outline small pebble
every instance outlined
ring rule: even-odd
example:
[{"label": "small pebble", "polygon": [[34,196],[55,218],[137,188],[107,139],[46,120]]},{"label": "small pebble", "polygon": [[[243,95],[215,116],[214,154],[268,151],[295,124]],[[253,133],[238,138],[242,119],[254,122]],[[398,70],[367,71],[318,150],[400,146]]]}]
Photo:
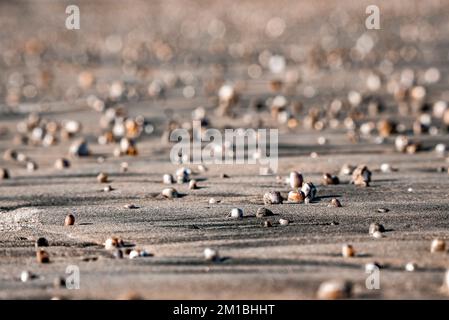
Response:
[{"label": "small pebble", "polygon": [[49,243],[47,239],[43,237],[41,237],[37,239],[35,243],[35,247],[37,248],[38,247],[45,247],[49,246]]},{"label": "small pebble", "polygon": [[55,277],[53,280],[53,287],[56,288],[62,288],[66,286],[66,280],[62,277]]},{"label": "small pebble", "polygon": [[104,244],[106,250],[110,250],[118,248],[123,247],[124,244],[122,239],[115,237],[111,237],[106,240]]},{"label": "small pebble", "polygon": [[301,187],[303,183],[303,178],[302,174],[297,172],[298,171],[294,171],[290,173],[289,178],[289,182],[292,189],[297,189]]},{"label": "small pebble", "polygon": [[224,173],[223,173],[219,176],[222,178],[229,178],[229,175],[228,175]]},{"label": "small pebble", "polygon": [[161,193],[165,198],[169,198],[169,199],[173,198],[177,198],[178,197],[178,193],[176,189],[172,188],[164,188]]},{"label": "small pebble", "polygon": [[65,169],[70,167],[70,161],[64,158],[60,158],[56,160],[55,165],[54,165],[56,169],[61,170]]},{"label": "small pebble", "polygon": [[383,238],[385,236],[379,231],[374,231],[376,232],[372,233],[372,236],[377,239]]},{"label": "small pebble", "polygon": [[324,173],[322,179],[323,185],[336,185],[340,183],[339,178],[336,176],[332,176],[332,175],[328,173]]},{"label": "small pebble", "polygon": [[138,209],[139,207],[133,204],[127,204],[123,207],[126,209]]},{"label": "small pebble", "polygon": [[296,203],[300,203],[304,202],[305,198],[305,196],[303,192],[301,191],[290,191],[288,194],[288,199],[286,199],[290,202]]},{"label": "small pebble", "polygon": [[369,227],[369,234],[373,235],[376,232],[385,232],[385,230],[384,226],[378,223],[371,223]]},{"label": "small pebble", "polygon": [[192,179],[191,181],[190,179],[189,185],[189,189],[191,190],[198,189],[197,183],[196,180]]},{"label": "small pebble", "polygon": [[222,202],[221,201],[214,198],[210,198],[208,202],[210,203],[208,204],[214,204]]},{"label": "small pebble", "polygon": [[215,250],[210,248],[206,248],[204,251],[204,256],[207,261],[218,261],[220,259],[218,250]]},{"label": "small pebble", "polygon": [[352,285],[350,282],[342,280],[331,280],[322,283],[319,288],[317,294],[317,298],[320,299],[332,300],[341,299],[346,299],[351,297],[352,293]]},{"label": "small pebble", "polygon": [[346,244],[348,245],[343,245],[342,250],[342,256],[345,257],[353,257],[355,256],[355,252],[354,248],[350,245]]},{"label": "small pebble", "polygon": [[316,197],[317,190],[313,183],[309,182],[305,183],[304,183],[301,189],[301,190],[304,194],[306,198],[305,197],[305,202],[308,203]]},{"label": "small pebble", "polygon": [[263,198],[264,204],[268,205],[269,204],[281,204],[283,203],[283,199],[280,193],[281,192],[273,191],[271,192],[267,192],[265,193]]},{"label": "small pebble", "polygon": [[280,218],[279,220],[279,224],[283,226],[287,226],[290,222],[288,219]]},{"label": "small pebble", "polygon": [[72,143],[71,147],[70,145],[69,153],[71,156],[82,157],[89,156],[90,152],[88,148],[88,144],[87,143],[83,138]]},{"label": "small pebble", "polygon": [[38,169],[38,165],[34,162],[32,161],[28,161],[26,164],[27,171],[32,172],[37,170]]},{"label": "small pebble", "polygon": [[100,173],[97,177],[97,181],[100,183],[107,183],[108,181],[108,175],[102,172],[103,173]]},{"label": "small pebble", "polygon": [[166,184],[172,184],[174,183],[174,179],[172,175],[170,174],[164,174],[163,177],[163,183]]},{"label": "small pebble", "polygon": [[120,166],[120,171],[121,173],[125,173],[128,172],[129,166],[130,165],[126,162],[122,162]]},{"label": "small pebble", "polygon": [[390,211],[389,209],[385,208],[378,208],[377,211],[379,213],[386,213]]},{"label": "small pebble", "polygon": [[50,261],[49,255],[45,250],[41,249],[37,250],[39,251],[36,251],[36,256],[38,263],[49,263]]},{"label": "small pebble", "polygon": [[371,262],[373,263],[369,263],[365,264],[365,272],[367,273],[371,273],[376,270],[380,269],[380,264],[376,262]]},{"label": "small pebble", "polygon": [[342,206],[339,200],[335,198],[332,198],[328,206],[329,207],[342,207]]},{"label": "small pebble", "polygon": [[340,172],[341,175],[351,175],[355,169],[355,167],[349,164],[344,164],[341,169]]},{"label": "small pebble", "polygon": [[8,170],[3,168],[0,168],[0,180],[5,180],[10,178],[10,175]]},{"label": "small pebble", "polygon": [[264,226],[262,227],[272,227],[272,222],[268,220],[264,221],[262,225]]},{"label": "small pebble", "polygon": [[239,208],[234,208],[231,210],[230,217],[233,218],[239,219],[243,218],[243,210]]},{"label": "small pebble", "polygon": [[29,271],[25,270],[21,272],[20,279],[22,282],[26,282],[36,277],[36,276]]},{"label": "small pebble", "polygon": [[431,249],[429,250],[433,253],[438,252],[444,252],[446,249],[446,244],[444,240],[440,239],[434,239],[431,244]]},{"label": "small pebble", "polygon": [[352,176],[352,178],[351,183],[360,186],[367,187],[371,181],[371,173],[366,165],[360,165],[353,171]]},{"label": "small pebble", "polygon": [[118,249],[114,251],[113,256],[113,257],[117,259],[121,259],[123,258],[123,254],[122,250]]},{"label": "small pebble", "polygon": [[270,210],[264,207],[260,207],[262,208],[258,208],[258,210],[256,212],[256,216],[257,218],[261,218],[269,216],[273,216],[273,212]]},{"label": "small pebble", "polygon": [[412,272],[416,270],[417,269],[417,265],[415,263],[411,262],[407,263],[405,266],[405,270],[409,272]]},{"label": "small pebble", "polygon": [[74,215],[70,214],[68,215],[67,215],[64,222],[64,226],[70,226],[74,225],[75,221],[75,219]]}]

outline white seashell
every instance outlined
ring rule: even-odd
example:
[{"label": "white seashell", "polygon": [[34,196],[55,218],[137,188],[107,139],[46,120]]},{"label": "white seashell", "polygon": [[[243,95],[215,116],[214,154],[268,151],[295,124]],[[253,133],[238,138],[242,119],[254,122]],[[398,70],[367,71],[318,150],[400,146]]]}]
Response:
[{"label": "white seashell", "polygon": [[287,219],[282,218],[280,219],[279,220],[279,224],[283,226],[285,226],[289,224],[291,222]]},{"label": "white seashell", "polygon": [[405,266],[405,270],[409,272],[412,272],[416,270],[417,269],[417,265],[415,263],[411,262],[407,263]]},{"label": "white seashell", "polygon": [[174,181],[173,176],[170,174],[164,174],[163,177],[163,183],[166,184],[172,184]]}]

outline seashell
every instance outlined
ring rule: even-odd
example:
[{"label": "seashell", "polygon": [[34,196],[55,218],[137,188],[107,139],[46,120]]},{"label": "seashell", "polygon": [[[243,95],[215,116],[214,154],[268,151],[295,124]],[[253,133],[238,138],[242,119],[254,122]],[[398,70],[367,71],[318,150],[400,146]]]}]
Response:
[{"label": "seashell", "polygon": [[161,194],[166,198],[178,198],[179,195],[176,189],[172,188],[166,188],[162,190]]},{"label": "seashell", "polygon": [[300,203],[304,202],[305,196],[303,192],[301,191],[290,191],[288,194],[288,201],[291,202],[296,203]]},{"label": "seashell", "polygon": [[108,175],[102,172],[97,176],[97,181],[100,183],[107,183],[108,181]]},{"label": "seashell", "polygon": [[339,184],[339,178],[336,176],[332,176],[331,174],[327,173],[326,172],[323,176],[323,184],[326,185],[334,185]]},{"label": "seashell", "polygon": [[170,174],[164,174],[163,177],[163,183],[166,184],[170,184],[174,183],[174,180],[172,175]]},{"label": "seashell", "polygon": [[56,169],[61,170],[65,169],[70,167],[70,161],[64,158],[60,158],[56,160],[55,165],[54,165]]},{"label": "seashell", "polygon": [[42,237],[41,237],[37,239],[35,243],[35,247],[37,248],[38,247],[45,247],[49,246],[48,240],[46,238]]},{"label": "seashell", "polygon": [[303,178],[302,174],[297,172],[298,171],[294,171],[290,173],[289,178],[289,182],[292,189],[297,189],[301,187],[303,183]]},{"label": "seashell", "polygon": [[122,239],[115,237],[111,237],[106,240],[104,244],[106,250],[110,250],[118,248],[123,247],[124,244]]},{"label": "seashell", "polygon": [[191,181],[190,179],[189,185],[189,189],[194,190],[194,189],[198,189],[197,183],[196,180],[192,179]]},{"label": "seashell", "polygon": [[355,167],[349,164],[345,164],[341,167],[340,172],[341,175],[350,176],[355,169]]},{"label": "seashell", "polygon": [[0,168],[0,180],[5,180],[10,178],[10,174],[8,170],[4,168]]},{"label": "seashell", "polygon": [[257,218],[261,218],[269,216],[273,216],[274,215],[272,211],[264,207],[260,207],[262,208],[258,208],[256,212],[256,216]]},{"label": "seashell", "polygon": [[74,225],[75,221],[75,217],[71,214],[70,214],[68,215],[67,215],[64,222],[64,226],[70,226]]},{"label": "seashell", "polygon": [[230,216],[231,218],[235,218],[239,219],[243,218],[243,210],[239,208],[233,208],[231,211]]},{"label": "seashell", "polygon": [[332,300],[341,299],[346,299],[351,297],[352,293],[352,285],[350,282],[343,280],[331,280],[322,283],[319,288],[317,294],[317,298],[320,299]]},{"label": "seashell", "polygon": [[110,192],[114,190],[112,187],[112,186],[109,185],[103,188],[103,192]]},{"label": "seashell", "polygon": [[371,223],[369,227],[369,234],[373,235],[376,232],[381,232],[379,233],[385,232],[385,229],[383,225],[378,223]]},{"label": "seashell", "polygon": [[287,219],[281,218],[279,219],[279,223],[281,226],[285,226],[289,224],[291,222]]},{"label": "seashell", "polygon": [[351,183],[362,186],[369,186],[369,184],[371,180],[371,173],[368,169],[366,165],[359,165],[354,171],[352,174],[352,178]]},{"label": "seashell", "polygon": [[50,261],[49,255],[45,250],[41,249],[38,249],[40,250],[36,251],[36,258],[38,263],[49,263]]},{"label": "seashell", "polygon": [[438,252],[444,252],[446,249],[446,244],[444,240],[440,239],[434,239],[431,244],[431,249],[429,250],[433,253]]},{"label": "seashell", "polygon": [[213,249],[209,248],[206,248],[204,251],[204,256],[206,260],[211,261],[218,261],[220,259],[218,250]]},{"label": "seashell", "polygon": [[386,213],[390,211],[389,209],[385,208],[378,208],[377,211],[379,213]]},{"label": "seashell", "polygon": [[69,149],[69,153],[71,156],[80,157],[89,156],[90,152],[88,148],[88,146],[87,142],[83,139],[76,140],[78,141],[73,142]]},{"label": "seashell", "polygon": [[137,206],[133,204],[127,204],[123,207],[126,209],[139,209],[139,206]]},{"label": "seashell", "polygon": [[343,245],[342,250],[342,256],[345,257],[354,257],[355,255],[355,251],[352,246],[353,245],[345,244],[347,245]]},{"label": "seashell", "polygon": [[328,206],[329,207],[342,207],[342,206],[339,200],[335,198],[332,198]]},{"label": "seashell", "polygon": [[313,183],[309,182],[305,183],[304,183],[301,189],[302,192],[304,193],[305,197],[309,199],[309,201],[314,199],[316,196],[317,190]]},{"label": "seashell", "polygon": [[282,196],[281,196],[280,192],[274,191],[270,192],[266,192],[263,197],[264,204],[282,204],[283,200]]}]

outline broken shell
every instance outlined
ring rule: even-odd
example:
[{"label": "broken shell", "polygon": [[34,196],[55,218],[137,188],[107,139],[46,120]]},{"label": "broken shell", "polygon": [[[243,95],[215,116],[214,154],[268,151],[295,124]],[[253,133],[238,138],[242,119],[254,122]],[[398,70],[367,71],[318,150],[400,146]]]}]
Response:
[{"label": "broken shell", "polygon": [[355,255],[355,251],[352,246],[353,245],[343,245],[342,250],[342,256],[345,257],[354,257]]},{"label": "broken shell", "polygon": [[339,200],[335,198],[332,198],[332,199],[329,204],[328,207],[340,207],[342,206]]},{"label": "broken shell", "polygon": [[264,207],[260,207],[262,208],[258,208],[258,210],[256,212],[256,217],[258,218],[262,218],[268,216],[273,216],[273,212],[270,210]]},{"label": "broken shell", "polygon": [[352,178],[351,183],[362,186],[369,186],[369,184],[371,180],[371,173],[366,165],[359,165],[354,171],[352,174]]},{"label": "broken shell", "polygon": [[122,247],[123,245],[124,244],[122,239],[115,237],[111,237],[106,240],[104,245],[106,250],[110,250]]},{"label": "broken shell", "polygon": [[309,182],[305,183],[304,183],[301,189],[301,190],[304,194],[306,198],[309,198],[309,201],[314,199],[316,196],[317,190],[313,183]]},{"label": "broken shell", "polygon": [[287,219],[282,218],[280,219],[279,220],[279,224],[283,226],[285,226],[289,224],[291,222]]},{"label": "broken shell", "polygon": [[64,222],[64,226],[69,226],[74,225],[75,221],[75,217],[71,214],[70,214],[68,215],[67,215]]},{"label": "broken shell", "polygon": [[303,178],[302,174],[297,172],[298,171],[294,171],[290,173],[289,177],[289,181],[291,188],[296,189],[300,188],[302,186],[303,182]]},{"label": "broken shell", "polygon": [[172,175],[170,174],[164,174],[163,177],[163,183],[166,184],[170,184],[174,183],[174,180]]},{"label": "broken shell", "polygon": [[230,216],[231,218],[235,218],[239,219],[243,218],[243,210],[239,208],[233,208],[231,211]]},{"label": "broken shell", "polygon": [[100,173],[97,177],[97,181],[100,183],[107,183],[108,181],[108,175],[102,172],[103,173]]},{"label": "broken shell", "polygon": [[438,252],[444,252],[446,249],[446,244],[444,240],[440,239],[434,239],[431,244],[431,249],[429,250],[433,253]]},{"label": "broken shell", "polygon": [[42,237],[41,237],[37,239],[35,243],[35,247],[37,248],[38,247],[45,247],[49,246],[48,240],[46,238]]},{"label": "broken shell", "polygon": [[167,188],[163,189],[161,194],[166,198],[177,198],[178,196],[178,192],[173,188]]},{"label": "broken shell", "polygon": [[350,298],[352,293],[352,285],[350,282],[342,280],[333,280],[327,281],[322,283],[319,288],[317,294],[318,299],[324,299],[328,300],[343,299]]},{"label": "broken shell", "polygon": [[87,142],[83,139],[81,139],[72,143],[71,147],[70,145],[69,154],[72,156],[81,157],[88,156],[90,153]]},{"label": "broken shell", "polygon": [[36,252],[36,256],[38,263],[49,263],[50,261],[49,254],[45,251],[46,250],[40,249]]},{"label": "broken shell", "polygon": [[206,260],[211,261],[218,261],[219,259],[219,252],[216,250],[210,248],[206,248],[204,251],[204,256]]},{"label": "broken shell", "polygon": [[270,192],[266,192],[263,197],[264,204],[282,204],[283,200],[282,196],[281,196],[280,192],[274,191]]},{"label": "broken shell", "polygon": [[298,203],[304,202],[305,196],[303,192],[301,191],[290,191],[288,194],[288,200],[289,202]]},{"label": "broken shell", "polygon": [[385,232],[385,230],[384,226],[378,223],[371,223],[369,227],[369,234],[373,235],[376,232]]},{"label": "broken shell", "polygon": [[198,189],[197,183],[196,180],[192,179],[191,181],[190,179],[189,185],[189,189],[194,190],[194,189]]},{"label": "broken shell", "polygon": [[267,220],[265,221],[264,221],[262,225],[264,226],[262,227],[272,227],[272,225],[271,221]]},{"label": "broken shell", "polygon": [[64,158],[60,158],[56,160],[55,164],[55,168],[59,170],[63,170],[63,169],[71,167],[70,166],[70,161]]},{"label": "broken shell", "polygon": [[339,184],[339,178],[336,176],[332,176],[332,175],[328,173],[324,173],[326,174],[323,174],[323,184],[326,185],[334,185]]},{"label": "broken shell", "polygon": [[9,171],[7,169],[1,168],[0,169],[0,180],[7,179],[11,178],[10,177]]}]

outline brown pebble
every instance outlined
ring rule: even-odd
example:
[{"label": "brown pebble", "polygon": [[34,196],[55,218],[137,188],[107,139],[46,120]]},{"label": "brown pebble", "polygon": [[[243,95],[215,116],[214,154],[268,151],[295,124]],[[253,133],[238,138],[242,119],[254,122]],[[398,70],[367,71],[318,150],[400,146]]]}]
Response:
[{"label": "brown pebble", "polygon": [[433,253],[438,252],[444,252],[446,249],[446,244],[444,240],[440,239],[434,239],[431,244],[431,249],[429,250]]},{"label": "brown pebble", "polygon": [[104,173],[100,173],[97,177],[97,181],[100,183],[107,183],[108,181],[108,175]]},{"label": "brown pebble", "polygon": [[364,186],[364,187],[368,186],[371,181],[371,173],[366,165],[359,165],[354,171],[352,174],[352,178],[351,183],[360,186]]},{"label": "brown pebble", "polygon": [[272,227],[272,222],[269,220],[267,220],[263,222],[263,227]]},{"label": "brown pebble", "polygon": [[334,300],[339,299],[346,299],[351,297],[352,293],[352,285],[350,282],[342,280],[333,280],[327,281],[322,283],[319,288],[317,294],[318,299]]},{"label": "brown pebble", "polygon": [[75,217],[71,214],[70,214],[68,215],[67,215],[64,222],[64,226],[70,226],[74,225],[75,221]]},{"label": "brown pebble", "polygon": [[10,177],[9,171],[7,169],[1,168],[0,169],[0,180],[7,179],[11,178]]},{"label": "brown pebble", "polygon": [[322,180],[324,185],[335,185],[339,184],[339,178],[336,176],[332,176],[332,175],[328,173],[324,173],[323,176]]},{"label": "brown pebble", "polygon": [[36,250],[36,257],[38,262],[41,263],[49,263],[50,261],[49,255],[45,250],[41,249],[40,248],[37,252]]},{"label": "brown pebble", "polygon": [[60,158],[56,160],[55,164],[55,168],[59,170],[62,170],[70,167],[70,161],[64,158]]},{"label": "brown pebble", "polygon": [[342,256],[345,257],[353,257],[355,256],[355,252],[354,248],[350,245],[346,244],[348,245],[343,245],[342,250]]},{"label": "brown pebble", "polygon": [[256,213],[256,217],[258,218],[262,218],[268,216],[273,216],[273,212],[270,210],[264,207],[262,207],[258,209]]}]

